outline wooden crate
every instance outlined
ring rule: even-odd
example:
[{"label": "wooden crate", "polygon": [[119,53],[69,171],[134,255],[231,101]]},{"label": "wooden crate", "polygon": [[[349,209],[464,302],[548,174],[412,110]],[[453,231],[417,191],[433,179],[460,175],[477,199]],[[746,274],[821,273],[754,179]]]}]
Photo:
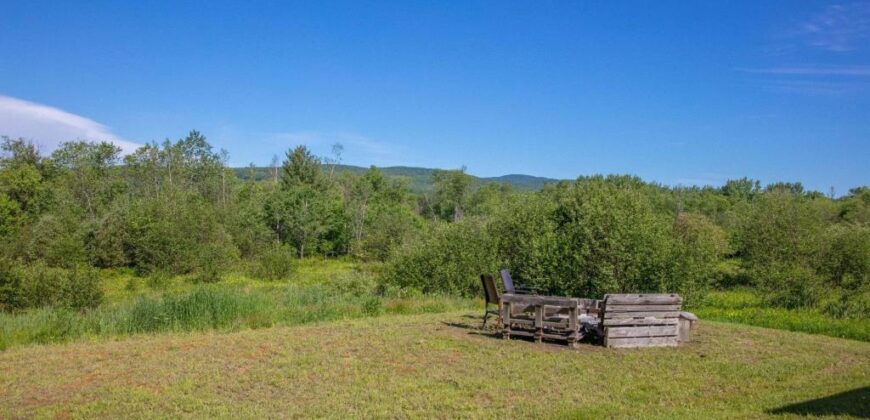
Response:
[{"label": "wooden crate", "polygon": [[605,347],[640,347],[663,346],[676,346],[678,342],[679,328],[679,318],[682,301],[681,296],[674,294],[609,294],[603,299],[601,314],[601,323],[603,330]]},{"label": "wooden crate", "polygon": [[532,337],[538,344],[545,338],[550,339],[565,340],[571,348],[576,347],[577,342],[581,339],[579,324],[579,301],[575,298],[513,294],[505,294],[500,297],[501,318],[503,328],[501,337],[508,339],[512,336],[523,336]]}]

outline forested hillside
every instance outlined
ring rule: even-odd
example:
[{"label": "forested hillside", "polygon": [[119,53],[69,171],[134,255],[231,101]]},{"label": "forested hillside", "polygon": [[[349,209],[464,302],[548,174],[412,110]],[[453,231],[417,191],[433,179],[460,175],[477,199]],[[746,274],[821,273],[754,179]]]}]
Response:
[{"label": "forested hillside", "polygon": [[46,156],[25,140],[4,138],[0,163],[0,309],[14,311],[49,305],[83,310],[101,304],[98,269],[128,269],[147,279],[184,274],[201,283],[219,282],[227,273],[243,271],[263,280],[291,277],[295,260],[309,256],[340,256],[378,264],[380,292],[439,293],[467,296],[480,294],[477,274],[508,266],[518,279],[549,293],[597,298],[608,292],[679,292],[692,304],[712,289],[740,287],[756,290],[765,305],[789,308],[811,307],[835,317],[870,317],[870,189],[860,185],[838,200],[803,188],[799,183],[780,183],[764,186],[751,179],[730,180],[722,187],[664,187],[628,175],[582,176],[573,181],[548,184],[536,191],[512,186],[514,182],[484,183],[459,170],[394,168],[390,171],[331,166],[301,146],[288,151],[282,163],[274,168],[231,169],[226,166],[226,154],[217,153],[201,134],[195,131],[174,142],[147,145],[125,157],[110,143],[68,142]]},{"label": "forested hillside", "polygon": [[[434,190],[432,178],[437,169],[413,167],[396,166],[378,168],[389,178],[406,180],[409,189],[415,193],[430,192]],[[516,189],[524,191],[538,191],[546,185],[560,182],[556,179],[518,174],[511,174],[497,177],[477,177],[469,175],[474,186],[492,182],[509,184]],[[277,167],[255,167],[234,168],[236,176],[241,179],[265,180],[275,176]],[[336,165],[327,164],[328,169],[338,172],[349,172],[356,175],[360,175],[367,171],[367,168],[357,166],[336,164]]]}]

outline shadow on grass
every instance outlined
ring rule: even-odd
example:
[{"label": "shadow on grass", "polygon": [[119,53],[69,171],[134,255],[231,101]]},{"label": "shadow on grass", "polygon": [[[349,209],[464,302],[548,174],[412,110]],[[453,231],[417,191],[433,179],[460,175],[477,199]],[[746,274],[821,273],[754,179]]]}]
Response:
[{"label": "shadow on grass", "polygon": [[[453,322],[442,321],[441,323],[448,327],[468,330],[468,334],[473,335],[481,336],[494,339],[503,340],[501,330],[490,323],[485,329],[482,325],[482,317],[467,316],[466,314],[465,318],[471,318],[481,320],[479,323]],[[570,349],[564,343],[564,341],[546,339],[541,343],[561,348]],[[591,337],[586,336],[577,343],[596,347],[597,342]],[[519,336],[511,336],[511,340],[520,340],[534,343],[533,337]]]},{"label": "shadow on grass", "polygon": [[442,321],[442,324],[449,327],[468,330],[468,334],[480,335],[492,338],[500,338],[500,331],[492,327],[491,323],[485,328],[482,327],[482,322],[476,323],[454,322],[450,322]]},{"label": "shadow on grass", "polygon": [[816,399],[793,404],[773,409],[768,411],[769,414],[790,414],[824,416],[851,416],[859,418],[870,418],[870,386],[868,386]]}]

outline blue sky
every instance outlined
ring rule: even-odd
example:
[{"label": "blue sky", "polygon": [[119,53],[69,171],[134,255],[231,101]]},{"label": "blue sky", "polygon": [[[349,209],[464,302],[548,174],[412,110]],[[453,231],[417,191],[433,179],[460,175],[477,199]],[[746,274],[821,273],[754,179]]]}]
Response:
[{"label": "blue sky", "polygon": [[839,194],[870,181],[870,2],[679,2],[657,1],[597,2],[363,2],[49,2],[0,0],[3,29],[0,38],[0,134],[31,138],[48,151],[59,141],[80,138],[113,140],[128,150],[144,142],[181,137],[195,127],[217,147],[229,150],[231,165],[264,164],[300,142],[325,155],[334,141],[345,145],[344,163],[455,168],[465,165],[470,173],[485,176],[519,173],[562,178],[599,173],[628,173],[667,184],[720,184],[727,179],[747,176],[766,181],[798,181],[825,193],[832,185]]}]

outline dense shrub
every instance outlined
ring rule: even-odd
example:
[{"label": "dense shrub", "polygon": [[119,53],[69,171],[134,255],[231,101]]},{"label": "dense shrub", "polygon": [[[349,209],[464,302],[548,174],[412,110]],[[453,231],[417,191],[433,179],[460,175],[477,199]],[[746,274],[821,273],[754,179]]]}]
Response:
[{"label": "dense shrub", "polygon": [[514,277],[543,291],[555,293],[561,289],[552,275],[557,272],[559,263],[556,256],[556,224],[553,217],[556,206],[554,200],[544,199],[536,195],[520,196],[504,206],[494,215],[489,231],[495,245],[500,268],[508,267]]},{"label": "dense shrub", "polygon": [[757,287],[761,290],[764,301],[770,305],[794,308],[813,305],[821,291],[821,280],[813,269],[804,265],[791,263],[785,263],[773,261],[767,264],[753,266],[749,272]]},{"label": "dense shrub", "polygon": [[499,212],[491,224],[491,231],[497,245],[498,258],[518,279],[547,293],[599,298],[607,293],[626,292],[679,292],[689,300],[696,299],[708,288],[714,277],[717,263],[727,247],[726,234],[703,215],[682,213],[674,217],[655,209],[665,205],[661,199],[651,200],[649,188],[635,179],[623,177],[606,178],[593,177],[581,179],[573,186],[562,185],[539,194],[519,198]]},{"label": "dense shrub", "polygon": [[5,258],[0,258],[0,311],[6,310],[10,310],[24,306],[20,285],[20,278],[14,264],[9,260]]},{"label": "dense shrub", "polygon": [[50,267],[42,263],[37,263],[26,266],[15,265],[7,262],[0,265],[0,306],[10,309],[20,309],[32,307],[53,306],[60,306],[75,309],[94,308],[102,302],[103,294],[96,270],[84,265],[79,265],[69,269]]},{"label": "dense shrub", "polygon": [[669,232],[670,220],[666,216],[657,214],[653,209],[653,203],[641,188],[632,183],[621,184],[601,178],[590,178],[578,183],[556,199],[558,203],[554,215],[557,235],[556,258],[559,263],[557,271],[551,274],[563,293],[587,297],[599,297],[606,293],[647,292],[664,292],[667,278],[668,255],[671,247]]},{"label": "dense shrub", "polygon": [[57,214],[46,214],[40,217],[30,228],[26,233],[25,241],[26,258],[31,261],[40,260],[53,267],[70,267],[87,262],[87,255],[82,245],[83,239],[74,215],[61,213]]},{"label": "dense shrub", "polygon": [[294,264],[293,259],[295,252],[289,245],[278,243],[274,243],[270,247],[263,249],[255,259],[251,272],[252,276],[259,279],[268,280],[282,280],[290,278],[293,271]]},{"label": "dense shrub", "polygon": [[721,278],[722,268],[719,264],[721,257],[727,252],[728,244],[726,233],[706,217],[699,214],[681,213],[676,216],[673,226],[673,241],[668,263],[670,269],[665,280],[664,290],[679,291],[688,302],[697,301],[702,297],[715,281]]},{"label": "dense shrub", "polygon": [[829,227],[826,233],[826,242],[821,254],[818,270],[824,279],[825,285],[819,304],[825,312],[835,316],[844,317],[870,317],[870,227],[848,223]]},{"label": "dense shrub", "polygon": [[366,234],[353,241],[353,256],[365,261],[386,261],[396,249],[412,241],[414,236],[420,231],[422,220],[406,207],[401,205],[392,205],[388,206],[379,206],[374,209],[366,216],[364,224]]},{"label": "dense shrub", "polygon": [[756,196],[740,230],[741,255],[749,267],[762,266],[774,263],[794,263],[813,266],[821,248],[820,243],[824,226],[824,216],[819,207],[815,205],[814,200],[784,192],[772,192]]},{"label": "dense shrub", "polygon": [[[740,232],[741,244],[740,254],[747,273],[753,284],[759,288],[768,304],[785,307],[818,306],[828,314],[836,316],[866,316],[868,312],[868,291],[870,287],[870,229],[865,225],[851,222],[830,224],[832,209],[829,202],[782,191],[774,191],[757,196]],[[861,202],[851,198],[845,201],[853,213]]]},{"label": "dense shrub", "polygon": [[495,250],[482,220],[475,218],[465,218],[457,223],[437,223],[427,230],[418,242],[404,249],[387,265],[384,276],[386,282],[406,288],[412,288],[425,292],[444,292],[465,295],[475,295],[480,293],[480,281],[478,277],[480,273],[493,272],[497,269]]},{"label": "dense shrub", "polygon": [[128,223],[129,241],[124,247],[128,250],[130,262],[140,271],[147,272],[158,270],[177,274],[194,273],[204,281],[213,281],[238,258],[238,251],[212,208],[204,204],[200,197],[179,191],[157,199],[137,200],[131,204]]}]

